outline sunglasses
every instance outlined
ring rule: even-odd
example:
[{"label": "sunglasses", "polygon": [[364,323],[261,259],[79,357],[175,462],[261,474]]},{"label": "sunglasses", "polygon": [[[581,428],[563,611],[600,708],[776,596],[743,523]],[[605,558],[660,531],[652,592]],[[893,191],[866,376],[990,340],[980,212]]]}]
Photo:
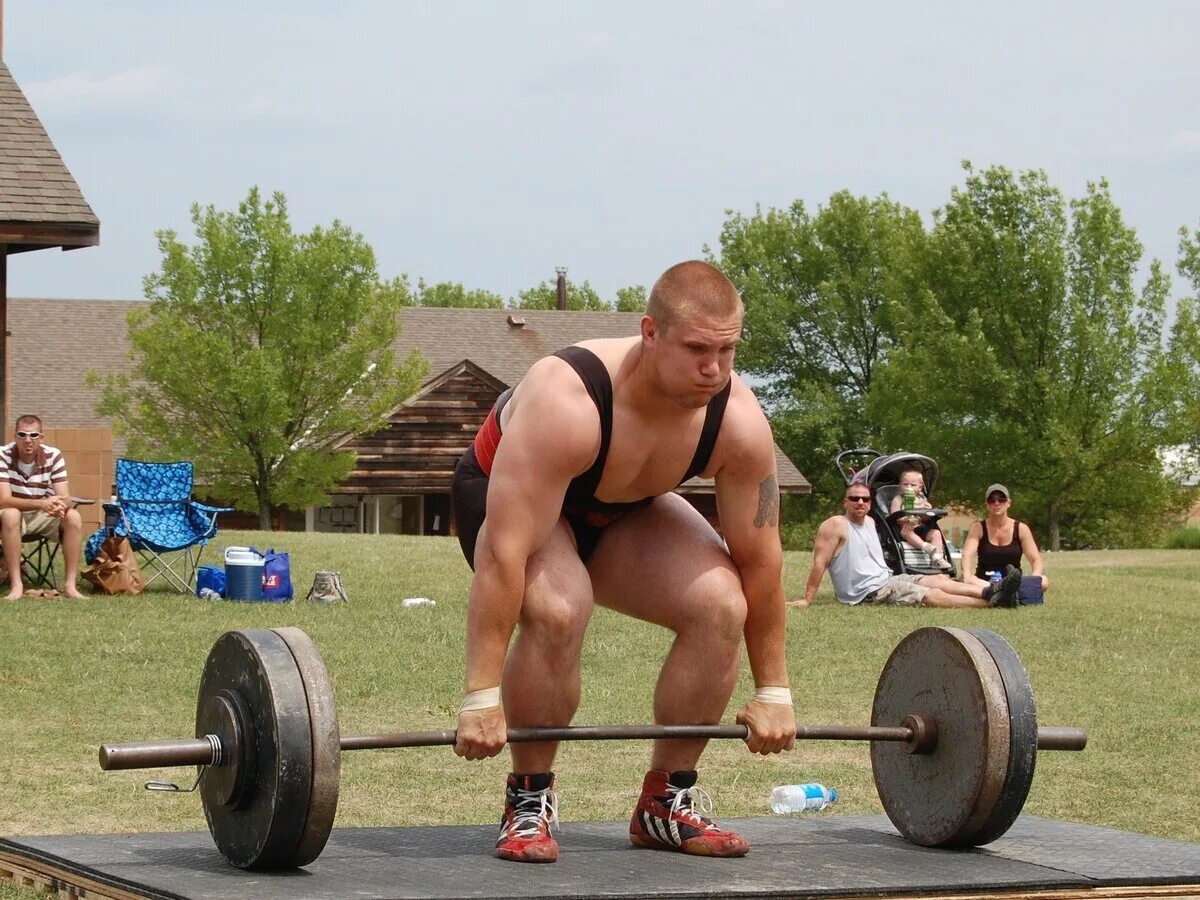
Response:
[{"label": "sunglasses", "polygon": [[987,497],[986,503],[998,503],[1007,502],[1008,498],[998,494]]},{"label": "sunglasses", "polygon": [[855,503],[870,503],[871,498],[868,494],[867,496],[846,496],[845,498],[848,502]]},{"label": "sunglasses", "polygon": [[16,437],[23,439],[37,439],[43,436],[41,432],[34,431],[30,432],[24,431],[16,431]]}]

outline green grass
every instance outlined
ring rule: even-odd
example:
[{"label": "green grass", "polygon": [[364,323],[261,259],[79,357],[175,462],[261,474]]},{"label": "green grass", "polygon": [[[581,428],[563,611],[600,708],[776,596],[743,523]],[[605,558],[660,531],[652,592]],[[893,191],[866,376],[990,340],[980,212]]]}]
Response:
[{"label": "green grass", "polygon": [[[273,534],[274,546],[292,551],[293,578],[302,597],[317,569],[341,570],[351,603],[342,605],[210,603],[157,589],[136,597],[93,597],[83,601],[29,599],[0,605],[0,733],[4,734],[0,787],[0,836],[205,829],[197,795],[147,794],[141,782],[164,777],[190,783],[188,770],[103,774],[95,761],[99,743],[191,735],[197,683],[209,647],[225,629],[297,625],[313,636],[333,676],[343,733],[451,728],[463,685],[463,631],[470,574],[452,538]],[[1148,551],[1050,553],[1046,568],[1054,582],[1045,607],[1008,610],[851,609],[835,604],[826,580],[813,607],[789,611],[788,651],[798,719],[808,723],[867,723],[878,671],[892,648],[908,631],[927,623],[993,628],[1012,642],[1030,673],[1042,723],[1086,727],[1091,737],[1086,752],[1041,754],[1027,812],[1200,842],[1200,551]],[[338,826],[383,826],[493,822],[498,817],[506,755],[484,763],[461,762],[447,747],[345,755]],[[749,755],[737,741],[712,744],[702,763],[702,784],[715,796],[719,817],[765,815],[771,785],[819,780],[840,791],[836,814],[880,812],[865,744],[804,742],[791,753],[764,759]],[[608,724],[649,722],[653,676],[669,637],[652,627],[598,609],[585,644],[583,700],[576,723]],[[563,745],[557,765],[563,821],[626,819],[646,765],[647,745],[599,742]],[[799,596],[808,571],[809,554],[788,553],[784,572],[789,595]],[[214,562],[223,546],[262,542],[259,533],[225,533],[205,557]],[[745,670],[727,721],[753,687]],[[435,607],[401,608],[406,596],[432,596]]]},{"label": "green grass", "polygon": [[1163,545],[1169,549],[1200,549],[1200,527],[1187,526],[1167,534]]}]

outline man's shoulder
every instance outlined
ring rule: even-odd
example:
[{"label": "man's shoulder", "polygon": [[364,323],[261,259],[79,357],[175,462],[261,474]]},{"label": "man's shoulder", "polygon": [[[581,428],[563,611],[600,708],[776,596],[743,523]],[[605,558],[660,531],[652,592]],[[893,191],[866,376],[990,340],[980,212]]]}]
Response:
[{"label": "man's shoulder", "polygon": [[839,514],[826,518],[819,527],[819,530],[828,534],[843,535],[847,534],[849,521],[844,515]]}]

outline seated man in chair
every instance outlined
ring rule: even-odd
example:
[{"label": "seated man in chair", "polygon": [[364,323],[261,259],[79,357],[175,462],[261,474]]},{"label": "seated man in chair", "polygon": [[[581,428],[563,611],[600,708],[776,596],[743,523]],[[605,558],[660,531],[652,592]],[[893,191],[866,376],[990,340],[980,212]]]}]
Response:
[{"label": "seated man in chair", "polygon": [[81,555],[82,521],[79,513],[71,504],[65,460],[60,450],[43,444],[43,425],[38,415],[23,415],[16,421],[16,441],[0,448],[0,533],[10,588],[5,600],[20,599],[24,592],[22,573],[22,542],[25,537],[40,537],[57,542],[62,546],[65,563],[65,583],[62,594],[69,597],[83,598],[76,585]]}]

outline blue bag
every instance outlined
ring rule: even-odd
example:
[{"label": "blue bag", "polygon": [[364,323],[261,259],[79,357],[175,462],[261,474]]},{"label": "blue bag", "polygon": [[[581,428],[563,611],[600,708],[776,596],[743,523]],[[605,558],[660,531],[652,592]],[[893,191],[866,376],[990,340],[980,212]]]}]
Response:
[{"label": "blue bag", "polygon": [[1035,605],[1044,603],[1044,595],[1041,576],[1022,576],[1019,592],[1019,601],[1021,605]]},{"label": "blue bag", "polygon": [[293,600],[294,592],[290,569],[290,558],[287,552],[278,553],[272,548],[263,553],[252,546],[252,551],[260,554],[264,559],[262,579],[262,600],[269,602],[287,602]]},{"label": "blue bag", "polygon": [[224,598],[226,591],[226,573],[222,567],[213,565],[201,565],[196,568],[196,595],[199,597],[204,589],[211,589]]}]

